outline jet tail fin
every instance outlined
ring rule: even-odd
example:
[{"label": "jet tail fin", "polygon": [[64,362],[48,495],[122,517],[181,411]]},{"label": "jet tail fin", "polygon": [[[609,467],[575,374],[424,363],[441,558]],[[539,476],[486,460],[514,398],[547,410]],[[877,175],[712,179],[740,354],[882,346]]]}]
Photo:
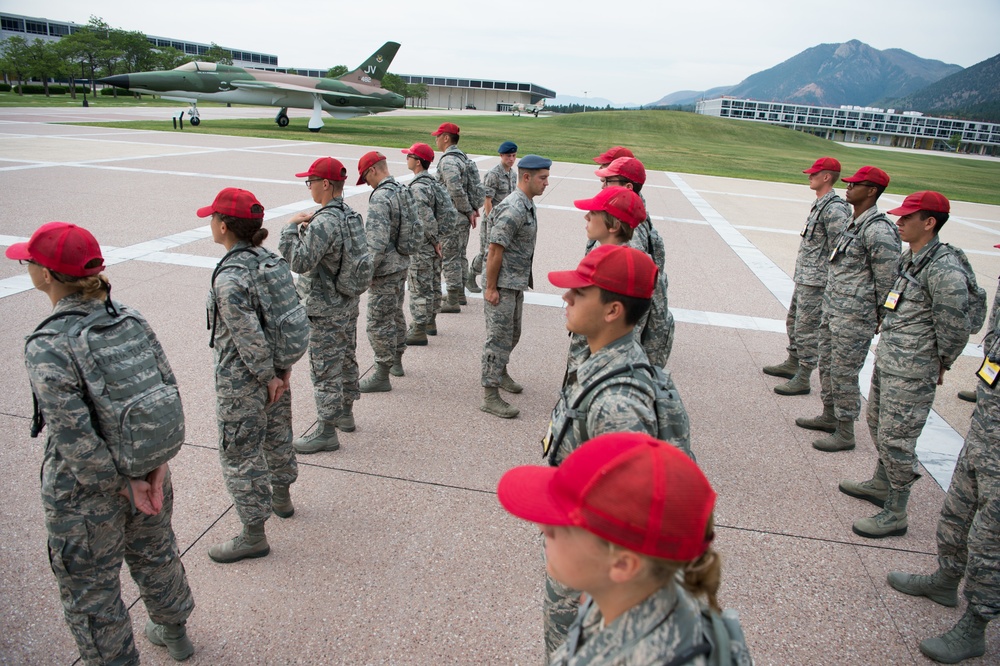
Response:
[{"label": "jet tail fin", "polygon": [[338,78],[338,80],[351,83],[360,83],[368,85],[379,85],[401,44],[392,41],[386,43],[357,68]]}]

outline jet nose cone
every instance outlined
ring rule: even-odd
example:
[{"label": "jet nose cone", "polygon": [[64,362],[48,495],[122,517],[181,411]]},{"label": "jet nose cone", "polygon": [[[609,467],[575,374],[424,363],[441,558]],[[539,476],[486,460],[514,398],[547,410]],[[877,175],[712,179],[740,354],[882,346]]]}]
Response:
[{"label": "jet nose cone", "polygon": [[98,79],[97,82],[100,83],[126,89],[130,89],[129,75],[117,75]]}]

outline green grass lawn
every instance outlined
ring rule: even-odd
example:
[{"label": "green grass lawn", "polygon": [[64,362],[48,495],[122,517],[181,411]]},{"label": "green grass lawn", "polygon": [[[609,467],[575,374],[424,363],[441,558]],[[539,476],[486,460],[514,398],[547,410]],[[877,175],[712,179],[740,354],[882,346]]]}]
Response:
[{"label": "green grass lawn", "polygon": [[[630,146],[648,169],[805,184],[803,172],[818,156],[829,155],[841,160],[846,176],[867,163],[884,169],[891,177],[889,192],[900,195],[928,189],[937,190],[956,200],[1000,204],[1000,161],[956,158],[929,151],[917,154],[848,147],[793,130],[767,125],[702,116],[691,113],[660,111],[600,111],[541,118],[478,114],[463,116],[372,116],[340,121],[324,117],[325,129],[318,133],[308,132],[305,119],[295,118],[287,128],[278,128],[271,119],[213,120],[210,113],[203,114],[200,127],[186,127],[184,131],[279,139],[291,139],[404,148],[419,140],[433,145],[430,133],[442,120],[459,121],[462,131],[461,148],[471,153],[490,154],[505,139],[518,143],[520,155],[535,153],[560,161],[590,163],[593,156],[614,145]],[[172,121],[166,117],[161,121],[97,123],[102,126],[171,131]]]},{"label": "green grass lawn", "polygon": [[[67,92],[63,94],[54,94],[47,97],[43,94],[28,94],[20,96],[13,92],[0,92],[0,107],[32,107],[55,108],[82,107],[83,95],[78,89],[76,100]],[[147,95],[137,98],[126,92],[121,92],[118,97],[101,95],[87,95],[88,104],[93,107],[100,108],[125,107],[174,107],[185,108],[185,104],[181,102],[163,100],[158,97]],[[207,108],[214,107],[224,107],[224,104],[206,102],[198,104]]]}]

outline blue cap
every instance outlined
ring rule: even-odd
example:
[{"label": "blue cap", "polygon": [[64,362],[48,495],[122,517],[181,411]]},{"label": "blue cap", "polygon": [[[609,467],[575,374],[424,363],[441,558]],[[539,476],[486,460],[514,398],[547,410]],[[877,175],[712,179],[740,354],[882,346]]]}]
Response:
[{"label": "blue cap", "polygon": [[500,154],[516,153],[518,149],[517,145],[511,141],[504,141],[499,147],[497,152]]},{"label": "blue cap", "polygon": [[518,166],[519,169],[549,169],[552,164],[552,160],[536,155],[527,155],[520,159]]}]

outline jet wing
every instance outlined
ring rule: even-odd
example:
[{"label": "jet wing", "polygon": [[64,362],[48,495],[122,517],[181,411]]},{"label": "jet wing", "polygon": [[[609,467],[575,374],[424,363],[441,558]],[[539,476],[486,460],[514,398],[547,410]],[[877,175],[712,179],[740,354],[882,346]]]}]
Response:
[{"label": "jet wing", "polygon": [[326,90],[282,83],[270,82],[251,80],[235,80],[230,82],[230,86],[251,90],[278,90],[310,94],[331,95],[358,100],[371,101],[372,97],[368,95],[338,91]]}]

